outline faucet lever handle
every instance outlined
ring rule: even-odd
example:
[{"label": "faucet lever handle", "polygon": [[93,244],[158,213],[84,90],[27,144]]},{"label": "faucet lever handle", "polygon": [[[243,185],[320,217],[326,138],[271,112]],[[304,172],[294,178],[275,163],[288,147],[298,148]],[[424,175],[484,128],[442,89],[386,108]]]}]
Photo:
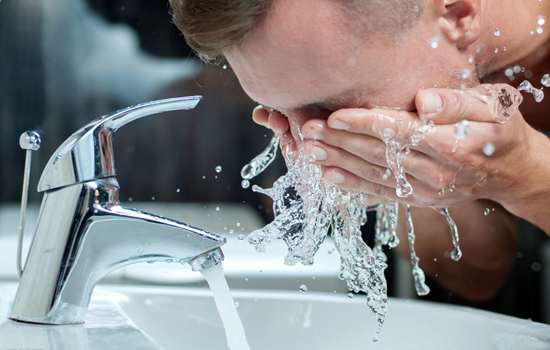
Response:
[{"label": "faucet lever handle", "polygon": [[20,217],[20,222],[18,236],[17,258],[16,265],[19,278],[21,278],[22,272],[22,247],[24,232],[28,194],[29,183],[32,155],[32,151],[35,151],[39,149],[41,144],[41,138],[37,131],[25,131],[20,137],[19,144],[22,149],[26,150],[26,154],[24,174],[22,193]]},{"label": "faucet lever handle", "polygon": [[198,96],[189,96],[153,101],[132,106],[107,115],[93,121],[74,133],[57,149],[48,162],[43,172],[38,185],[38,192],[50,190],[78,183],[112,177],[116,175],[114,156],[112,145],[112,136],[120,127],[137,119],[150,115],[169,111],[194,109],[202,97]]}]

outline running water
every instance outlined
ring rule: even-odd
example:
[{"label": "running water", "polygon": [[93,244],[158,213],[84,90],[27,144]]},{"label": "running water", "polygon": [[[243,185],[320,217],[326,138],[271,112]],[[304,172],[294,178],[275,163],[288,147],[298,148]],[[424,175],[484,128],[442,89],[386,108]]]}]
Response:
[{"label": "running water", "polygon": [[226,281],[222,264],[219,263],[211,267],[199,270],[208,283],[213,294],[216,305],[226,332],[227,342],[229,349],[234,350],[249,350],[250,348],[248,344],[242,323],[239,316],[233,299]]}]

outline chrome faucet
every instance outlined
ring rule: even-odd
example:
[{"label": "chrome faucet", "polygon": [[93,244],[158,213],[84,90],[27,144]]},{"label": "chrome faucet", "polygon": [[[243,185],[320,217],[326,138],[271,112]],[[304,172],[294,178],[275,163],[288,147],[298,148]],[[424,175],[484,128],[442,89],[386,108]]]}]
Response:
[{"label": "chrome faucet", "polygon": [[119,186],[117,182],[112,142],[113,133],[122,126],[139,118],[161,112],[194,108],[201,99],[198,95],[150,102],[127,108],[95,120],[74,133],[60,146],[47,163],[38,185],[38,191],[44,193],[36,231],[21,278],[10,318],[17,321],[45,324],[83,324],[94,286],[107,274],[121,267],[134,263],[172,260],[190,264],[195,271],[217,264],[224,258],[220,247],[227,241],[223,238],[192,226],[165,218],[122,207],[119,203]]}]

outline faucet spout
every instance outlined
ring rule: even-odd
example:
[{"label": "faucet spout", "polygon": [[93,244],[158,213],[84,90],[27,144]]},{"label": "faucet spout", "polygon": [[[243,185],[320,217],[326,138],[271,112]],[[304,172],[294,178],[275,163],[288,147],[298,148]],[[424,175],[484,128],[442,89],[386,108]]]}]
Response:
[{"label": "faucet spout", "polygon": [[[20,321],[51,324],[74,324],[83,323],[94,286],[107,274],[121,267],[138,262],[175,260],[181,263],[190,263],[195,271],[214,265],[224,259],[220,247],[225,244],[226,239],[183,223],[119,206],[118,187],[115,177],[66,187],[45,193],[36,233],[13,305],[11,318]],[[49,233],[53,230],[58,231],[54,237]]]}]

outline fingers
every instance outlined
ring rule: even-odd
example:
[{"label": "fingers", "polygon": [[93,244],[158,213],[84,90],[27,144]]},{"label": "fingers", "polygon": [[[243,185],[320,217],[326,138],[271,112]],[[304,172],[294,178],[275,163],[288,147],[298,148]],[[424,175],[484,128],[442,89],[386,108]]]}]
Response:
[{"label": "fingers", "polygon": [[[311,154],[315,156],[316,161],[320,164],[343,169],[348,173],[355,175],[366,180],[386,186],[395,188],[396,183],[393,177],[386,167],[367,162],[362,158],[338,148],[330,146],[318,141],[307,141],[304,146],[306,154]],[[341,184],[345,181],[342,179],[343,173],[329,173],[335,177],[329,180],[336,184]]]},{"label": "fingers", "polygon": [[253,110],[252,117],[253,121],[258,124],[262,126],[267,127],[269,118],[269,111],[262,106],[260,105]]},{"label": "fingers", "polygon": [[275,111],[270,111],[262,106],[258,106],[253,110],[252,117],[254,121],[258,124],[273,130],[275,133],[282,134],[289,130],[289,124],[288,119],[284,115],[279,112]]},{"label": "fingers", "polygon": [[395,188],[378,183],[366,180],[354,174],[340,168],[334,167],[325,169],[324,176],[325,180],[342,188],[361,192],[378,197],[381,197],[387,199],[396,200],[397,198]]},{"label": "fingers", "polygon": [[373,164],[381,166],[386,166],[386,155],[385,157],[386,148],[383,141],[375,137],[358,133],[353,133],[345,131],[331,129],[324,120],[310,120],[303,125],[302,132],[305,139],[322,141],[323,143],[336,148],[340,148],[365,160]]},{"label": "fingers", "polygon": [[[416,95],[415,102],[419,116],[425,119],[434,121],[437,124],[453,124],[465,119],[471,121],[496,123],[494,122],[502,122],[502,117],[508,117],[516,112],[522,98],[518,91],[510,86],[503,84],[490,85],[484,84],[463,91],[452,89],[426,89],[421,91]],[[508,100],[503,107],[499,96],[503,93],[508,96]],[[499,108],[503,114],[509,114],[504,116],[499,115]]]}]

